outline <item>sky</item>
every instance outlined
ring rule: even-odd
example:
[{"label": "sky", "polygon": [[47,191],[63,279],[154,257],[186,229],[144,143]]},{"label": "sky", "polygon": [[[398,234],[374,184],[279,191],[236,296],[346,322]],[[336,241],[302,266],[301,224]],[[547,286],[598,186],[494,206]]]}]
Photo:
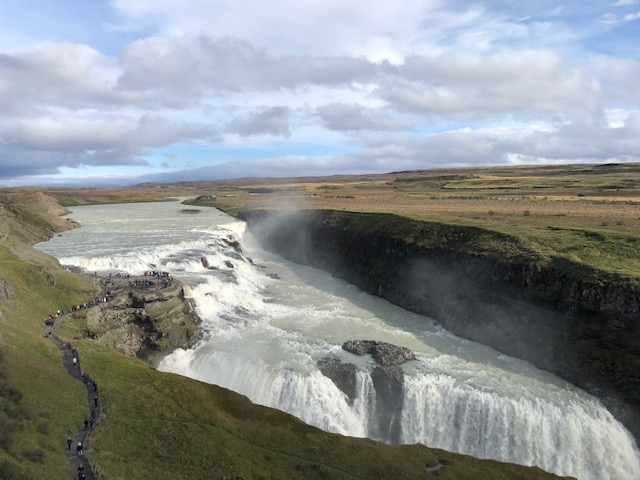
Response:
[{"label": "sky", "polygon": [[142,183],[258,177],[291,177],[389,172],[403,170],[492,165],[640,162],[640,0],[579,1],[447,0],[1,0],[0,5],[0,186],[115,186]]}]

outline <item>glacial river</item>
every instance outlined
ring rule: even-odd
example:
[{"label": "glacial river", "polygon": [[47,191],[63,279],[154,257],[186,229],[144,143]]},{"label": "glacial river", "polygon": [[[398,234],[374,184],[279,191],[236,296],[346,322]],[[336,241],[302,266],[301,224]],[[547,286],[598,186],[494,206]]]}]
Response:
[{"label": "glacial river", "polygon": [[[319,270],[298,265],[260,249],[258,242],[245,232],[245,224],[213,208],[202,208],[199,214],[184,214],[178,202],[73,207],[71,217],[83,226],[36,246],[59,259],[62,264],[82,267],[91,273],[126,272],[137,274],[153,269],[166,270],[184,283],[186,295],[193,299],[205,333],[204,339],[191,350],[178,350],[163,360],[159,368],[231,389],[249,397],[254,402],[283,410],[327,431],[384,441],[375,418],[375,394],[370,373],[372,362],[341,350],[344,340],[369,338],[410,348],[418,359],[405,364],[400,443],[418,443],[479,457],[538,466],[548,471],[587,480],[627,480],[640,478],[640,453],[630,434],[609,413],[597,399],[549,373],[447,332],[433,319],[410,313]],[[318,360],[331,355],[361,366],[357,379],[357,398],[352,402],[318,369]]]}]

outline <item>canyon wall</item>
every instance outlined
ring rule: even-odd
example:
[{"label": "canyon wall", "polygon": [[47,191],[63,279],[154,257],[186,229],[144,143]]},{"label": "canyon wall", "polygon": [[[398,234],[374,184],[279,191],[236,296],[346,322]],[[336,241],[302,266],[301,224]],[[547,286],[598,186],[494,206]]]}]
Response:
[{"label": "canyon wall", "polygon": [[[506,354],[526,360],[543,369],[553,372],[599,397],[636,437],[640,438],[640,289],[638,280],[596,270],[585,264],[573,263],[563,258],[542,258],[525,249],[515,237],[478,228],[410,220],[396,215],[324,211],[304,211],[293,213],[250,211],[242,215],[252,233],[261,241],[264,247],[292,260],[326,270],[366,291],[407,309],[433,318],[455,334],[490,346]],[[499,243],[501,248],[492,251],[485,246]],[[499,255],[509,249],[513,254]]]}]

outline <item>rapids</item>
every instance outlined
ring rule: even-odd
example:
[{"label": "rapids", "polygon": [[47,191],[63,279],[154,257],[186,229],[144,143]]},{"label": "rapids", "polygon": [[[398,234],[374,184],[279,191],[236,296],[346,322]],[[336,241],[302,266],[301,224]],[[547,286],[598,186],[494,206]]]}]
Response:
[{"label": "rapids", "polygon": [[[373,362],[342,351],[342,342],[352,339],[380,340],[410,348],[418,359],[402,366],[405,372],[400,439],[401,443],[417,443],[480,457],[537,466],[551,472],[589,480],[640,478],[640,453],[632,437],[597,399],[549,373],[484,346],[452,335],[438,325],[437,321],[401,309],[318,270],[295,264],[260,249],[258,241],[245,232],[244,224],[212,208],[203,208],[199,214],[184,214],[179,202],[74,207],[70,216],[83,226],[36,246],[59,259],[62,264],[82,267],[90,272],[128,272],[137,274],[153,269],[169,271],[185,284],[185,294],[193,299],[205,333],[204,339],[191,350],[178,350],[164,359],[158,368],[229,388],[250,398],[253,402],[281,409],[327,431],[390,442],[376,428],[376,398],[370,374]],[[354,403],[319,371],[316,362],[330,354],[360,366]]]}]

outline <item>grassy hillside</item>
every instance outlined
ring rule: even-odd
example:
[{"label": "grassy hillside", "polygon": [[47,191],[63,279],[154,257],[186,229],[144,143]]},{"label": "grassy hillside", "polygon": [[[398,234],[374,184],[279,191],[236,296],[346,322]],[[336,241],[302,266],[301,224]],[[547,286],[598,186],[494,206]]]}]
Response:
[{"label": "grassy hillside", "polygon": [[68,478],[70,468],[64,453],[66,437],[75,432],[86,414],[83,404],[86,395],[81,384],[70,377],[62,367],[59,351],[42,336],[44,319],[48,312],[76,299],[85,298],[91,286],[60,269],[51,270],[49,266],[29,264],[0,246],[0,275],[11,290],[11,296],[0,302],[0,479],[17,479]]},{"label": "grassy hillside", "polygon": [[[77,320],[58,327],[58,334],[78,347],[84,369],[100,384],[103,418],[88,440],[89,452],[104,480],[137,478],[170,479],[219,478],[239,475],[248,478],[434,478],[429,468],[442,464],[437,477],[456,479],[538,479],[555,477],[538,469],[481,460],[417,446],[394,447],[367,440],[329,434],[307,425],[285,413],[251,404],[246,398],[224,389],[158,371],[141,361],[124,356],[81,338],[80,325]],[[50,311],[82,302],[93,295],[94,286],[89,279],[67,272],[52,259],[32,249],[26,241],[45,238],[55,229],[67,226],[58,222],[48,203],[40,204],[31,196],[4,198],[0,216],[0,419],[0,479],[71,479],[73,475],[64,453],[66,438],[77,430],[86,416],[84,387],[65,373],[58,350],[42,335],[44,318]]]}]

